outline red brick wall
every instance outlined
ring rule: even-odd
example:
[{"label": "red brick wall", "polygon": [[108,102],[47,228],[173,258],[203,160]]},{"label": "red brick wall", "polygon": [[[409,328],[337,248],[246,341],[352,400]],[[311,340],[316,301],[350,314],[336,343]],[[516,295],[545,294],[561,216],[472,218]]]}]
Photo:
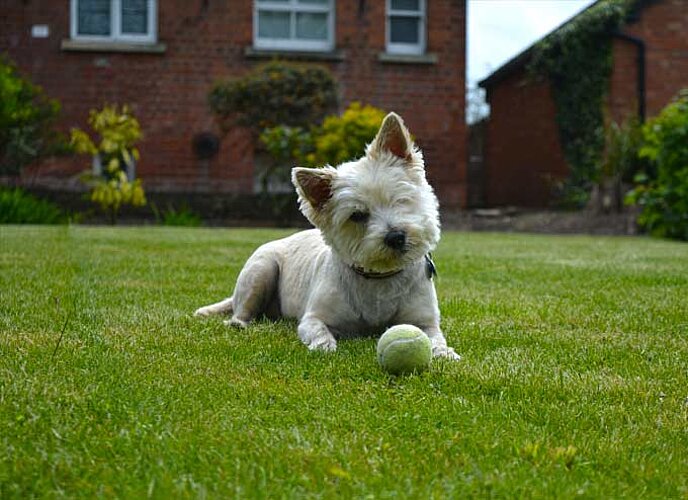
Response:
[{"label": "red brick wall", "polygon": [[655,2],[651,2],[642,11],[639,21],[629,25],[624,29],[625,33],[643,39],[646,45],[646,106],[648,119],[655,116],[676,96],[681,88],[688,88],[688,0],[660,0]]},{"label": "red brick wall", "polygon": [[[0,52],[6,52],[33,81],[43,86],[48,94],[59,99],[63,107],[61,127],[84,126],[88,111],[105,103],[130,103],[141,122],[145,135],[138,172],[150,189],[189,190],[252,191],[253,149],[246,131],[234,129],[223,139],[220,154],[207,165],[209,176],[204,183],[200,175],[204,167],[192,154],[191,139],[195,133],[217,130],[206,103],[207,94],[215,81],[244,74],[263,60],[247,58],[243,51],[252,45],[252,2],[210,2],[206,0],[158,0],[158,39],[168,47],[164,54],[137,54],[72,52],[60,50],[61,40],[69,38],[69,0],[33,0],[29,2],[3,2],[0,13]],[[325,61],[340,83],[342,108],[357,100],[401,113],[424,150],[430,179],[444,205],[457,205],[465,200],[466,146],[464,116],[465,31],[465,0],[436,0],[428,3],[428,52],[438,55],[438,64],[405,64],[380,62],[377,54],[384,51],[384,1],[336,0],[336,49],[344,55],[343,61]],[[84,169],[88,163],[71,160],[42,165],[40,172],[54,176],[69,175]],[[33,24],[47,24],[50,28],[49,39],[32,39],[30,33]]]},{"label": "red brick wall", "polygon": [[535,83],[529,80],[524,69],[512,73],[509,77],[490,88],[488,98],[491,110],[487,126],[487,134],[485,147],[486,189],[486,205],[491,206],[514,205],[524,207],[546,207],[551,196],[553,183],[567,176],[568,169],[562,154],[555,119],[555,106],[548,83]]},{"label": "red brick wall", "polygon": [[[486,140],[487,204],[491,206],[510,205],[529,207],[545,207],[550,200],[550,179],[562,179],[568,174],[568,168],[560,148],[553,101],[547,84],[528,83],[524,79],[524,71],[522,66],[512,72],[509,77],[495,82],[488,89],[488,98],[491,109]],[[650,118],[655,115],[683,88],[688,87],[688,0],[658,0],[648,4],[641,12],[640,20],[625,27],[624,32],[644,40],[646,45],[646,116]],[[638,111],[637,59],[637,47],[628,41],[617,38],[612,42],[614,63],[606,106],[608,118],[620,122]]]},{"label": "red brick wall", "polygon": [[612,45],[612,53],[614,63],[610,77],[610,85],[607,100],[607,108],[606,119],[620,123],[631,117],[638,117],[638,51],[636,45],[627,40],[615,38]]}]

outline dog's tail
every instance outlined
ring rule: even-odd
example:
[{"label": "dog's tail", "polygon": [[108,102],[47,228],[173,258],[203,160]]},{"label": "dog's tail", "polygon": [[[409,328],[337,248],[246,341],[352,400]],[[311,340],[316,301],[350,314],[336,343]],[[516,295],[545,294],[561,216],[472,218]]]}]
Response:
[{"label": "dog's tail", "polygon": [[233,312],[233,297],[230,297],[217,303],[202,307],[198,309],[194,312],[194,316],[200,316],[204,317],[213,315],[224,314],[231,315]]}]

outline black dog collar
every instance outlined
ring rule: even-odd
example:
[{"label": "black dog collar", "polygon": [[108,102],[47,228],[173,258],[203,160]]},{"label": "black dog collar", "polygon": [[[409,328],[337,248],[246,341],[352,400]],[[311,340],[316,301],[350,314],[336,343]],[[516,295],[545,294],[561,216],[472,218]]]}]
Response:
[{"label": "black dog collar", "polygon": [[[404,268],[385,272],[381,272],[367,271],[361,267],[352,265],[351,268],[355,273],[367,279],[385,279],[396,275],[402,272]],[[424,258],[425,259],[426,275],[429,280],[437,276],[436,267],[432,259],[432,254],[426,254]]]},{"label": "black dog collar", "polygon": [[386,272],[381,272],[367,271],[363,268],[358,266],[351,266],[352,270],[359,275],[367,279],[383,279],[399,274],[403,269],[394,270]]}]

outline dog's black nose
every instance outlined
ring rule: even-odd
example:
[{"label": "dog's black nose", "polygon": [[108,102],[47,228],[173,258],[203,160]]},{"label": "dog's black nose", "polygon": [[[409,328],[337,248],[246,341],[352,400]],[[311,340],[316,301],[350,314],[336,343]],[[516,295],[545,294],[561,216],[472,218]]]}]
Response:
[{"label": "dog's black nose", "polygon": [[393,249],[398,251],[403,250],[406,244],[406,232],[399,230],[393,230],[388,232],[384,239],[385,245]]}]

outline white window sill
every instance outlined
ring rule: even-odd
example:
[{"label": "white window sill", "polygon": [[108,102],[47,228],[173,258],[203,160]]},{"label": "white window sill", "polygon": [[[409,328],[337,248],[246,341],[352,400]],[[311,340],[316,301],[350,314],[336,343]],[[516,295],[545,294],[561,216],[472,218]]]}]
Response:
[{"label": "white window sill", "polygon": [[335,61],[343,61],[345,58],[342,52],[336,50],[332,51],[308,51],[288,50],[258,49],[248,45],[244,50],[244,56],[249,59],[273,59],[278,58],[298,60],[312,60]]},{"label": "white window sill", "polygon": [[143,53],[156,54],[161,54],[166,52],[166,45],[163,43],[140,43],[117,41],[101,41],[64,39],[60,42],[62,51],[103,52]]},{"label": "white window sill", "polygon": [[385,63],[412,64],[418,64],[433,65],[439,63],[439,56],[435,53],[429,53],[414,55],[416,54],[399,54],[384,52],[378,53],[378,61]]}]

